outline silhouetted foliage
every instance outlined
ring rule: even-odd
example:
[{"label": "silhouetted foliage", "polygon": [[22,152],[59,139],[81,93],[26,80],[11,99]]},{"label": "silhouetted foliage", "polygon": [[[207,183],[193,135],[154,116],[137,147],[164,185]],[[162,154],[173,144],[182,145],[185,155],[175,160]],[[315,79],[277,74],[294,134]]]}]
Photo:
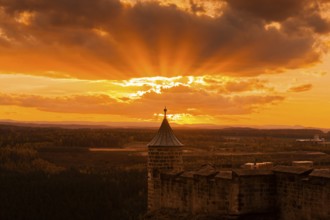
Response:
[{"label": "silhouetted foliage", "polygon": [[23,127],[4,125],[0,125],[0,147],[7,146],[15,146],[15,145],[31,143],[35,146],[46,147],[50,146],[63,147],[85,147],[116,148],[121,147],[130,140],[128,132],[122,132],[112,129],[89,129],[85,128],[81,129],[74,129],[52,128],[28,127]]},{"label": "silhouetted foliage", "polygon": [[100,219],[136,219],[146,211],[146,176],[145,171],[131,170],[112,170],[106,173],[93,173],[83,174],[74,170],[65,171],[58,174],[50,174],[43,172],[22,173],[10,172],[1,170],[0,175],[0,219]]},{"label": "silhouetted foliage", "polygon": [[22,173],[26,173],[38,171],[41,171],[53,174],[54,173],[58,173],[64,170],[64,168],[55,165],[39,157],[38,152],[34,148],[26,146],[18,146],[20,145],[12,147],[6,147],[0,148],[0,169]]},{"label": "silhouetted foliage", "polygon": [[18,146],[12,147],[6,147],[0,148],[0,219],[108,219],[137,219],[146,212],[146,173],[145,169],[137,169],[121,166],[119,161],[117,166],[105,167],[102,169],[97,169],[93,167],[85,167],[85,169],[75,169],[56,165],[41,158],[38,152],[30,146]]}]

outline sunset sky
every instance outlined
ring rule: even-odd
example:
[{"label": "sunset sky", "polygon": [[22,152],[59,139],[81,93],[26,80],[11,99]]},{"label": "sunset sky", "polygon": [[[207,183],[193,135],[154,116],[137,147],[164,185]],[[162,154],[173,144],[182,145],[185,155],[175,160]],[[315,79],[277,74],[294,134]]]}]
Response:
[{"label": "sunset sky", "polygon": [[208,124],[237,126],[286,125],[300,125],[310,127],[330,128],[330,18],[330,0],[105,0],[0,0],[0,120],[49,122],[158,122],[162,119],[164,105],[168,107],[168,115],[171,121],[180,124]]}]

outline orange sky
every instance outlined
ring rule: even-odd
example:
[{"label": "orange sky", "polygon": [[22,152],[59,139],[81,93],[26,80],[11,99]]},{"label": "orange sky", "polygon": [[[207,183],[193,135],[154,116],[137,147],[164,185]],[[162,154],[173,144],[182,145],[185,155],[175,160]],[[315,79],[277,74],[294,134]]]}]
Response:
[{"label": "orange sky", "polygon": [[159,122],[165,104],[169,109],[169,117],[178,124],[247,125],[297,125],[330,128],[330,55],[328,51],[330,44],[330,0],[195,0],[144,0],[107,0],[81,1],[26,0],[16,1],[0,0],[0,120],[82,122]]}]

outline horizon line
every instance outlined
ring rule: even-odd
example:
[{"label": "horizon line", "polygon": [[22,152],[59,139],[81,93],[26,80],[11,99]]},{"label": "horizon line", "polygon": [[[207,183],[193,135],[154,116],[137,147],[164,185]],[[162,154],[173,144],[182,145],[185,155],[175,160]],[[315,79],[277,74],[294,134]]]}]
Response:
[{"label": "horizon line", "polygon": [[[102,122],[96,121],[95,122],[89,121],[21,121],[9,119],[0,119],[0,124],[26,125],[44,126],[46,125],[55,126],[71,126],[69,125],[76,126],[94,127],[96,126],[112,128],[139,128],[143,127],[150,128],[156,128],[160,126],[160,122],[149,122],[151,121],[133,122],[128,121],[124,122],[119,122],[113,121],[115,122],[107,121]],[[213,124],[179,124],[172,121],[171,126],[179,128],[189,128],[214,129],[237,128],[265,129],[314,129],[321,130],[324,132],[329,132],[330,128],[317,127],[300,125],[278,125],[274,124],[256,125],[243,125],[245,124],[237,125],[231,125],[225,124],[221,125]]]}]

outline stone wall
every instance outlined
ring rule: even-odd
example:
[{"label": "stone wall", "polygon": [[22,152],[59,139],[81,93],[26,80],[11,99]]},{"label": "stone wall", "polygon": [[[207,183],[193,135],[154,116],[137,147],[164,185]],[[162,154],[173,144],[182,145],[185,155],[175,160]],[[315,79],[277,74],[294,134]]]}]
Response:
[{"label": "stone wall", "polygon": [[276,167],[272,170],[245,170],[219,171],[215,170],[212,166],[203,166],[201,169],[193,172],[180,172],[176,171],[164,172],[160,173],[160,207],[193,214],[205,214],[221,216],[234,216],[261,215],[270,216],[266,219],[330,219],[330,171],[325,171],[315,170],[299,167]]},{"label": "stone wall", "polygon": [[314,170],[308,168],[298,167],[300,168],[290,167],[277,167],[274,171],[276,175],[277,193],[277,206],[279,210],[280,219],[286,220],[287,219],[302,219],[306,220],[319,219],[330,219],[330,171]]},{"label": "stone wall", "polygon": [[182,149],[179,147],[155,147],[149,146],[148,149],[148,168],[154,169],[158,169],[160,171],[171,171],[169,170],[181,171],[183,168]]},{"label": "stone wall", "polygon": [[155,147],[149,146],[148,149],[148,210],[155,210],[161,208],[160,197],[161,192],[160,188],[161,184],[160,175],[161,172],[172,171],[180,171],[183,169],[182,150],[180,147]]},{"label": "stone wall", "polygon": [[270,170],[237,170],[234,174],[234,181],[238,182],[239,193],[238,196],[238,209],[237,213],[241,215],[245,214],[254,213],[271,213],[275,211],[276,197],[276,190],[275,177]]},{"label": "stone wall", "polygon": [[190,212],[190,208],[192,199],[191,194],[192,196],[192,180],[191,178],[187,178],[183,176],[180,176],[181,173],[168,173],[166,174],[162,174],[161,179],[162,179],[161,190],[161,199],[162,207],[165,208],[177,209],[181,211],[182,212]]}]

